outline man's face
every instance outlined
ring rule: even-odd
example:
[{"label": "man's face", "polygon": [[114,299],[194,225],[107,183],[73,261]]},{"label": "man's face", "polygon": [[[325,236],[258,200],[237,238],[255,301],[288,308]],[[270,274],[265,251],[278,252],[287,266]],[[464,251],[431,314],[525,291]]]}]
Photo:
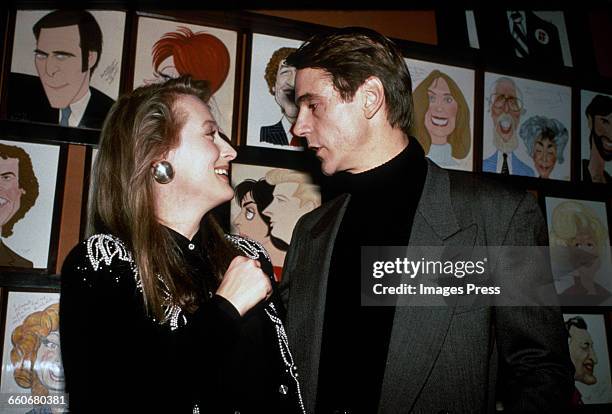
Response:
[{"label": "man's face", "polygon": [[372,167],[368,161],[368,153],[363,153],[367,139],[363,131],[367,129],[365,116],[359,99],[355,98],[350,102],[344,102],[339,94],[334,88],[330,77],[324,70],[307,68],[298,70],[296,77],[296,96],[298,104],[299,112],[293,131],[295,135],[302,136],[307,139],[309,148],[316,151],[316,155],[321,161],[323,174],[330,175],[340,171],[359,172]]},{"label": "man's face", "polygon": [[[35,65],[50,104],[54,108],[64,108],[77,101],[85,95],[89,86],[89,70],[82,71],[82,62],[79,31],[77,25],[55,28],[44,28],[40,31],[35,52]],[[96,52],[91,52],[89,58],[89,68],[95,63],[97,56]]]},{"label": "man's face", "polygon": [[18,211],[20,207],[21,196],[26,193],[23,189],[19,188],[19,160],[15,158],[9,158],[5,159],[0,156],[0,227],[4,226],[13,216]]},{"label": "man's face", "polygon": [[557,157],[557,147],[554,141],[548,138],[540,136],[535,140],[533,158],[535,167],[541,178],[549,178],[550,174],[556,165]]},{"label": "man's face", "polygon": [[286,65],[284,59],[279,65],[276,76],[276,81],[273,90],[275,99],[282,111],[288,118],[293,119],[297,116],[298,110],[295,104],[294,99],[295,94],[294,89],[296,71],[294,67]]},{"label": "man's face", "polygon": [[596,383],[597,379],[594,375],[594,367],[598,362],[596,354],[593,348],[593,341],[588,331],[584,329],[580,329],[572,325],[569,332],[570,337],[569,342],[570,357],[575,367],[575,372],[574,379],[587,385],[591,385]]},{"label": "man's face", "polygon": [[271,235],[282,240],[290,245],[294,227],[301,216],[313,209],[312,203],[307,203],[302,204],[300,199],[294,195],[299,185],[298,183],[289,182],[287,183],[280,183],[276,185],[273,193],[274,199],[267,208],[261,213],[270,217]]},{"label": "man's face", "polygon": [[602,158],[606,161],[612,161],[612,113],[606,115],[595,115],[592,122],[592,128],[591,135],[594,143]]},{"label": "man's face", "polygon": [[490,108],[495,134],[500,138],[502,142],[507,143],[516,139],[516,133],[518,128],[521,112],[521,110],[516,107],[517,97],[516,87],[511,83],[507,81],[500,81],[497,85],[494,93],[491,99],[491,104]]}]

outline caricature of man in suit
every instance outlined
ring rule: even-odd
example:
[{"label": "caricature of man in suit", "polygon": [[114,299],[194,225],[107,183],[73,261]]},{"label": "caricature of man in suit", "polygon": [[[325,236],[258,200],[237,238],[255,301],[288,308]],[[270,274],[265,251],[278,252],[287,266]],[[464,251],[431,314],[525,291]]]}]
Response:
[{"label": "caricature of man in suit", "polygon": [[28,74],[11,73],[8,94],[8,110],[10,118],[37,121],[75,127],[100,128],[108,111],[114,102],[110,97],[90,86],[91,77],[99,62],[102,49],[102,32],[93,15],[87,11],[57,10],[42,17],[33,27],[33,32],[36,39],[36,48],[34,52],[34,61],[39,80]]},{"label": "caricature of man in suit", "polygon": [[297,115],[297,108],[294,102],[294,94],[295,68],[286,64],[285,60],[287,56],[297,49],[284,47],[275,51],[266,65],[265,74],[265,78],[270,92],[281,109],[282,117],[276,124],[260,127],[260,141],[277,145],[303,146],[304,142],[301,138],[293,135],[291,129]]},{"label": "caricature of man in suit", "polygon": [[485,14],[479,22],[479,41],[483,44],[483,49],[497,57],[502,56],[511,59],[523,59],[530,62],[545,65],[555,65],[560,66],[564,64],[558,29],[554,24],[542,19],[531,11],[497,10]]},{"label": "caricature of man in suit", "polygon": [[34,173],[30,157],[21,147],[0,144],[0,266],[32,268],[33,263],[19,255],[3,243],[2,239],[13,235],[13,225],[24,217],[34,204],[39,194],[39,188],[38,181]]},{"label": "caricature of man in suit", "polygon": [[518,158],[514,152],[519,146],[518,133],[521,115],[525,113],[521,92],[512,79],[505,77],[500,77],[494,82],[493,87],[488,99],[493,127],[493,141],[496,148],[495,152],[483,161],[483,172],[497,172],[503,174],[521,175],[531,177],[535,176],[533,170]]},{"label": "caricature of man in suit", "polygon": [[[514,190],[474,174],[442,169],[426,158],[417,138],[409,136],[413,117],[411,78],[401,52],[390,40],[372,30],[352,27],[314,36],[287,58],[287,64],[297,67],[295,91],[299,111],[294,128],[320,160],[323,173],[334,177],[343,193],[303,216],[296,225],[286,258],[280,290],[287,307],[287,336],[302,387],[303,402],[307,413],[494,413],[496,381],[502,381],[508,399],[504,401],[507,412],[560,413],[568,406],[573,388],[573,374],[562,316],[557,307],[483,306],[362,306],[361,246],[530,246],[546,244],[545,224],[535,198],[527,192]],[[509,282],[523,294],[542,277],[552,284],[529,260],[516,260],[504,253],[496,260],[500,269],[512,268],[511,274],[501,274],[499,280]]]}]

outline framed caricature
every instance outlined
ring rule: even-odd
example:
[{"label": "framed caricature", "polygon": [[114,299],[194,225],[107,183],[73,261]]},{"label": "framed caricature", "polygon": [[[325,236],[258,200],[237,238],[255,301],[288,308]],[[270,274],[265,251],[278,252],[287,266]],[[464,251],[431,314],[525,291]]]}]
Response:
[{"label": "framed caricature", "polygon": [[[63,402],[67,403],[64,393],[64,374],[61,360],[59,326],[59,292],[8,291],[4,319],[4,330],[2,354],[2,369],[0,381],[0,393],[18,395],[30,395],[34,397],[64,396]],[[35,405],[20,405],[16,411],[16,406],[10,406],[12,412],[31,412]],[[40,412],[51,412],[51,406],[44,407],[37,404],[37,410],[48,409]],[[53,408],[61,408],[64,404],[53,404]],[[52,412],[65,412],[68,410],[60,410]]]},{"label": "framed caricature", "polygon": [[252,38],[248,108],[248,123],[246,129],[246,144],[252,146],[292,150],[303,150],[306,146],[305,139],[292,135],[291,128],[297,117],[298,109],[294,102],[294,85],[296,70],[284,63],[286,57],[300,46],[302,42],[298,40],[255,33]]},{"label": "framed caricature", "polygon": [[473,137],[474,125],[473,121],[474,107],[474,84],[475,70],[407,58],[405,58],[412,79],[414,110],[414,123],[412,133],[419,141],[427,156],[443,168],[455,169],[469,171],[473,171]]},{"label": "framed caricature", "polygon": [[232,135],[233,126],[235,78],[236,74],[237,32],[218,28],[140,16],[138,20],[138,29],[134,69],[134,88],[139,86],[188,74],[196,79],[209,81],[212,94],[210,105],[213,115],[222,129],[228,136]]},{"label": "framed caricature", "polygon": [[587,405],[612,403],[612,384],[608,336],[606,330],[605,314],[564,313],[563,317],[568,335],[568,342],[570,357],[575,369],[574,377],[575,383],[575,389],[572,400],[575,405]]},{"label": "framed caricature", "polygon": [[60,146],[16,141],[0,140],[0,176],[2,183],[0,190],[0,224],[1,228],[0,247],[0,266],[25,269],[23,268],[47,269],[50,265],[50,252],[52,244],[52,232],[54,217],[60,213],[55,210],[59,171]]},{"label": "framed caricature", "polygon": [[551,197],[545,197],[546,210],[551,258],[551,265],[556,289],[562,305],[569,306],[608,306],[612,304],[612,263],[610,246],[609,229],[605,202]]},{"label": "framed caricature", "polygon": [[276,278],[280,280],[285,256],[291,241],[293,230],[300,217],[321,205],[321,197],[319,187],[313,183],[309,174],[295,170],[234,163],[232,167],[231,183],[235,190],[235,197],[231,204],[231,232],[259,241],[270,254]]},{"label": "framed caricature", "polygon": [[485,72],[483,127],[483,152],[482,171],[487,172],[562,180],[569,181],[571,172],[571,87]]},{"label": "framed caricature", "polygon": [[[470,34],[470,46],[479,47],[490,57],[507,61],[516,59],[543,66],[561,66],[573,67],[573,61],[568,38],[565,19],[563,11],[504,10],[501,7],[489,10],[479,10],[473,13],[476,18],[477,34]],[[466,13],[466,22],[469,28],[474,22],[472,13]],[[474,29],[468,29],[473,33]]]},{"label": "framed caricature", "polygon": [[9,119],[41,122],[65,126],[100,129],[108,111],[118,96],[119,89],[124,37],[125,13],[118,11],[94,11],[78,10],[34,11],[19,10],[16,14],[16,20],[10,72],[7,84],[7,113]]},{"label": "framed caricature", "polygon": [[585,90],[581,90],[580,101],[580,149],[581,154],[580,167],[582,181],[607,184],[612,184],[612,95]]}]

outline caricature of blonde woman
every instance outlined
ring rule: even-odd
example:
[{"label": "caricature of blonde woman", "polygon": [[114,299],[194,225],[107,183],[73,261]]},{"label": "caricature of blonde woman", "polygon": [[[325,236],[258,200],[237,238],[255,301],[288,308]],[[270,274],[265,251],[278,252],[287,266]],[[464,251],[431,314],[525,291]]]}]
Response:
[{"label": "caricature of blonde woman", "polygon": [[46,396],[53,392],[60,392],[64,390],[64,374],[61,361],[59,331],[59,303],[55,303],[40,311],[34,312],[27,316],[21,325],[17,326],[12,332],[11,339],[13,347],[10,353],[10,358],[14,368],[13,374],[16,384],[25,389],[31,389],[32,396]]},{"label": "caricature of blonde woman", "polygon": [[581,203],[574,201],[566,201],[559,204],[553,211],[550,233],[550,246],[559,246],[568,248],[569,258],[574,269],[571,274],[574,284],[562,292],[561,295],[591,295],[604,300],[612,295],[608,290],[594,280],[602,265],[602,257],[604,257],[604,249],[606,245],[607,230],[601,220],[591,208]]}]

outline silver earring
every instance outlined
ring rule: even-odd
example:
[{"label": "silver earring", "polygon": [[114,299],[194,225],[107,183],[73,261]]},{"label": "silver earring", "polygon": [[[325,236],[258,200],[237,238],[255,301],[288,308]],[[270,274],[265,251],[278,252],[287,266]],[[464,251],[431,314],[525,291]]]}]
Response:
[{"label": "silver earring", "polygon": [[174,176],[174,171],[172,166],[169,162],[165,161],[159,161],[153,165],[152,173],[154,178],[157,182],[161,184],[165,184],[169,183],[173,180]]}]

